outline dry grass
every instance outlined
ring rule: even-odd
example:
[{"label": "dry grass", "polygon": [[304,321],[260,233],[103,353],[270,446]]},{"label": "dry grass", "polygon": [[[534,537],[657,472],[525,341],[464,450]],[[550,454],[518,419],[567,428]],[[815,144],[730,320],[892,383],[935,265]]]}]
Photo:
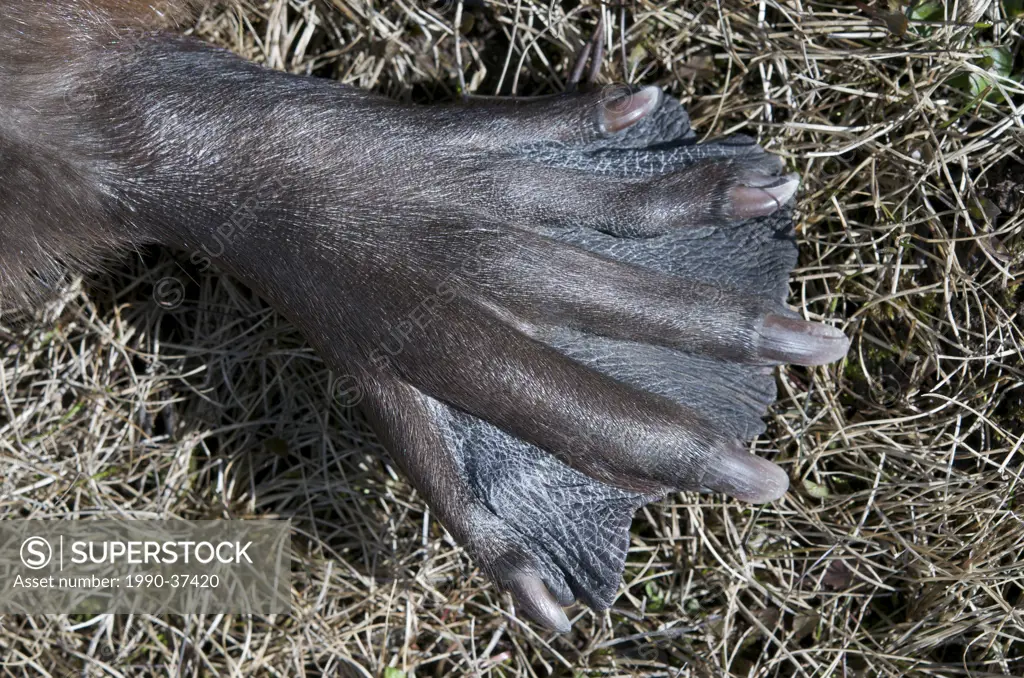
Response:
[{"label": "dry grass", "polygon": [[[324,675],[677,676],[1024,675],[1024,385],[1021,270],[1024,191],[1021,25],[1004,14],[1017,0],[960,0],[898,38],[850,3],[797,0],[663,0],[608,8],[610,49],[603,79],[656,83],[688,102],[699,131],[711,135],[747,129],[802,172],[802,266],[793,277],[792,300],[815,317],[838,317],[855,343],[845,363],[814,370],[786,369],[763,448],[777,448],[794,484],[787,498],[764,509],[687,493],[651,506],[638,515],[622,594],[609,614],[575,609],[573,633],[555,637],[524,625],[431,519],[407,484],[378,457],[379,448],[357,413],[339,403],[331,376],[290,325],[233,280],[193,271],[182,257],[152,252],[124,268],[74,286],[25,325],[0,318],[0,443],[3,513],[38,518],[96,515],[293,518],[301,553],[295,565],[294,615],[275,618],[75,616],[4,618],[0,629],[3,675]],[[430,101],[458,95],[460,66],[469,92],[531,94],[558,90],[594,21],[596,4],[520,0],[471,2],[254,0],[240,13],[221,8],[206,12],[195,33],[277,68],[326,76],[400,97]],[[985,72],[990,45],[1005,46],[1013,62],[1011,78],[975,77],[999,94],[974,97],[955,77]]]}]

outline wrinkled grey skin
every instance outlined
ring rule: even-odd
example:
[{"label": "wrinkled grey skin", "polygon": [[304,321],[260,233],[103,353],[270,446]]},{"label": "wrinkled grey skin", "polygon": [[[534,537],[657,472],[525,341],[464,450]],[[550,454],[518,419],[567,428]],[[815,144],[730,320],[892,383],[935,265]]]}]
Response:
[{"label": "wrinkled grey skin", "polygon": [[[743,136],[698,146],[681,105],[650,88],[613,98],[585,94],[447,107],[411,107],[330,82],[269,71],[195,40],[126,28],[111,36],[74,14],[84,3],[41,5],[0,1],[0,292],[9,300],[31,295],[31,279],[56,277],[67,266],[87,266],[98,256],[152,243],[183,249],[250,284],[297,325],[331,367],[355,381],[382,440],[441,521],[494,582],[512,592],[522,612],[555,630],[568,630],[562,606],[577,599],[597,609],[610,606],[621,578],[632,515],[638,507],[673,490],[722,491],[748,501],[769,501],[783,495],[789,481],[780,469],[747,453],[745,443],[765,430],[760,418],[776,395],[772,370],[779,363],[821,364],[843,356],[848,341],[834,329],[802,321],[783,304],[796,254],[789,203],[797,185],[777,160]],[[48,62],[25,57],[66,35],[75,58]],[[109,0],[98,11],[138,13],[143,3]],[[253,222],[244,229],[225,227],[242,207]],[[63,32],[39,28],[41,19],[68,22]]]}]

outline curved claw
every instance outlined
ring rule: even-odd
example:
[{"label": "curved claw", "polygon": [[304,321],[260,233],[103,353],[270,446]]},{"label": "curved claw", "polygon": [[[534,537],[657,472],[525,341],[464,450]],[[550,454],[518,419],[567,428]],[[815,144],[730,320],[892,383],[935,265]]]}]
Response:
[{"label": "curved claw", "polygon": [[845,356],[850,346],[849,338],[840,330],[831,326],[773,314],[765,318],[759,331],[760,343],[759,352],[761,356],[769,360],[800,365],[821,365],[833,362]]},{"label": "curved claw", "polygon": [[742,446],[738,445],[723,451],[711,459],[707,470],[701,482],[703,491],[722,492],[734,498],[751,503],[767,503],[781,498],[789,488],[789,478],[781,468],[771,462],[751,454]]},{"label": "curved claw", "polygon": [[792,199],[799,187],[800,179],[799,174],[793,173],[781,177],[758,173],[749,173],[739,178],[739,182],[731,191],[731,212],[733,217],[744,219],[768,216],[776,212]]},{"label": "curved claw", "polygon": [[504,584],[513,597],[518,607],[525,616],[559,633],[568,633],[571,629],[571,625],[564,611],[555,598],[549,591],[541,579],[535,575],[524,573],[519,573]]},{"label": "curved claw", "polygon": [[604,133],[617,133],[634,125],[658,109],[661,105],[663,94],[660,88],[653,86],[648,86],[633,92],[623,88],[620,95],[604,102],[599,119],[599,126]]}]

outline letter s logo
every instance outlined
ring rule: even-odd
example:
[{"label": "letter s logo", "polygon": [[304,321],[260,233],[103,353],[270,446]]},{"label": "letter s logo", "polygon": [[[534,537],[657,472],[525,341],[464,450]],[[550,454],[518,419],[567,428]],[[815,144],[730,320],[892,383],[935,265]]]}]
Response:
[{"label": "letter s logo", "polygon": [[23,542],[20,552],[20,556],[23,563],[26,567],[32,570],[38,570],[49,564],[52,558],[52,548],[47,540],[41,537],[35,536],[27,539]]}]

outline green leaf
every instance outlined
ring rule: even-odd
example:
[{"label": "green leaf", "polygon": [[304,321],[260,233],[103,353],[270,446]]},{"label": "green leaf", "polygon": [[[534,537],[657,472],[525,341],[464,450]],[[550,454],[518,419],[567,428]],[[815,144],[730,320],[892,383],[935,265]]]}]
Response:
[{"label": "green leaf", "polygon": [[665,596],[658,586],[654,581],[650,581],[645,584],[645,589],[648,599],[647,609],[653,612],[657,612],[664,608]]},{"label": "green leaf", "polygon": [[830,494],[827,486],[815,482],[808,479],[804,479],[803,482],[804,489],[813,497],[821,499],[828,498]]},{"label": "green leaf", "polygon": [[384,673],[384,678],[406,678],[407,673],[397,668],[391,667],[386,667]]},{"label": "green leaf", "polygon": [[975,71],[961,73],[950,80],[951,85],[969,94],[972,99],[971,105],[982,99],[997,103],[1002,103],[1005,99],[996,86],[996,77],[1006,78],[1011,77],[1013,56],[1009,48],[1002,46],[988,46],[982,52],[983,56],[978,65],[987,72],[981,73]]},{"label": "green leaf", "polygon": [[1008,47],[1000,46],[994,46],[985,50],[985,57],[982,64],[986,69],[999,76],[1004,77],[1009,77],[1011,73],[1013,61],[1013,55]]},{"label": "green leaf", "polygon": [[931,21],[943,19],[943,4],[934,0],[929,0],[919,4],[912,9],[908,16],[911,21]]}]

